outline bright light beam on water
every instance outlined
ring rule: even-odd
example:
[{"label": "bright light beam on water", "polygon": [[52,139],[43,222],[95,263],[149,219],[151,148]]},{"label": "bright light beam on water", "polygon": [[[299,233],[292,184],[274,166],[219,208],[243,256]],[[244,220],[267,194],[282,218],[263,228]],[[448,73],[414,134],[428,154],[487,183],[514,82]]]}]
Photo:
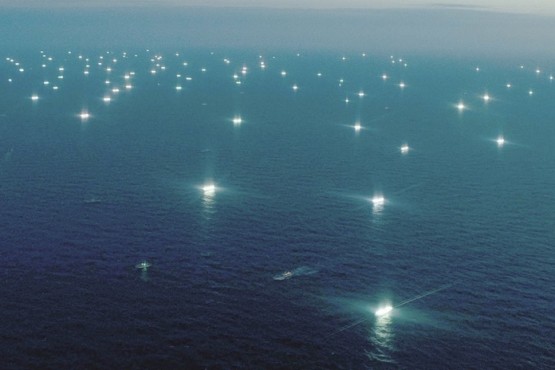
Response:
[{"label": "bright light beam on water", "polygon": [[[414,297],[408,299],[398,304],[393,306],[389,305],[384,306],[374,312],[375,317],[379,317],[384,316],[389,314],[396,309],[415,301],[426,297],[439,292],[448,288],[454,285],[451,283],[443,285],[438,288],[425,292]],[[341,328],[325,337],[326,339],[346,330],[356,326],[367,321],[371,319],[371,317],[365,317],[348,325]]]}]

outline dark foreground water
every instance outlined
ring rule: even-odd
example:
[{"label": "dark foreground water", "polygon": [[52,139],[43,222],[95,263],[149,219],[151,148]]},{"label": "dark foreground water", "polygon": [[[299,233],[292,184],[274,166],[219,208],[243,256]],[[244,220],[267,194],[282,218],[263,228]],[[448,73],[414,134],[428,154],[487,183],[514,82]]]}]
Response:
[{"label": "dark foreground water", "polygon": [[[147,368],[273,369],[452,368],[555,368],[555,110],[555,86],[548,66],[439,59],[384,57],[331,54],[258,54],[213,52],[151,53],[43,53],[4,55],[0,69],[0,356],[3,368]],[[378,318],[373,312],[390,303],[394,310]],[[202,188],[214,183],[215,191]]]}]

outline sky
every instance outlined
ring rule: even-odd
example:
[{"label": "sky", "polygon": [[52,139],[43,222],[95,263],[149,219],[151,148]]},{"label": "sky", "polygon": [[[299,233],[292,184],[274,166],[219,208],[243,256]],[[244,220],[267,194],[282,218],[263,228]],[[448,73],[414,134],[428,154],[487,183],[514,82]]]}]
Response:
[{"label": "sky", "polygon": [[202,6],[225,7],[264,7],[281,8],[314,9],[355,8],[368,8],[445,7],[487,9],[495,11],[534,14],[555,14],[555,0],[436,0],[315,0],[0,0],[0,7],[90,7],[105,6],[109,7],[120,6],[152,6],[159,7],[164,5],[171,6]]},{"label": "sky", "polygon": [[437,54],[461,56],[519,56],[527,59],[555,57],[552,39],[555,34],[555,0],[502,0],[481,1],[478,7],[473,0],[440,0],[436,3],[429,3],[419,0],[364,1],[360,0],[238,0],[234,1],[216,0],[109,0],[0,0],[0,32],[4,49],[63,48],[148,48],[181,49],[185,47],[220,48],[248,48],[262,51],[270,49],[304,50],[311,49],[396,54]]}]

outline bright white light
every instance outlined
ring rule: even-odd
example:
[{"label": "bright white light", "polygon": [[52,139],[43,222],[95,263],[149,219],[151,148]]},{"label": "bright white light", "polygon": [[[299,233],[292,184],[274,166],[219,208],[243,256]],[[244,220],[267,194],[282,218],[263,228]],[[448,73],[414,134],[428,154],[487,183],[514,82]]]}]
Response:
[{"label": "bright white light", "polygon": [[295,91],[299,90],[298,89],[298,87],[296,84],[292,86],[292,89]]},{"label": "bright white light", "polygon": [[84,111],[79,114],[80,119],[84,121],[89,119],[91,117],[90,113],[89,113],[85,111]]},{"label": "bright white light", "polygon": [[512,86],[512,84],[511,83],[507,83],[506,86],[507,88],[511,88]]},{"label": "bright white light", "polygon": [[109,96],[105,96],[104,98],[103,96],[103,101],[107,103],[111,102],[111,97]]},{"label": "bright white light", "polygon": [[376,206],[383,206],[385,203],[385,198],[381,195],[375,195],[371,200],[372,204]]},{"label": "bright white light", "polygon": [[466,109],[466,107],[463,102],[459,102],[456,107],[458,107],[456,108],[460,111],[464,111],[462,110]]},{"label": "bright white light", "polygon": [[182,90],[182,86],[178,85],[174,88],[178,91]]},{"label": "bright white light", "polygon": [[505,139],[501,136],[499,136],[496,140],[497,145],[500,147],[504,145],[505,143]]},{"label": "bright white light", "polygon": [[345,104],[346,102],[348,104],[350,101],[347,97],[345,100]]},{"label": "bright white light", "polygon": [[150,266],[151,268],[151,264],[146,261],[143,261],[135,266],[136,268],[144,271],[145,272]]},{"label": "bright white light", "polygon": [[391,305],[387,305],[375,311],[375,316],[377,316],[378,317],[387,315],[393,311],[393,307]]},{"label": "bright white light", "polygon": [[533,90],[529,90],[528,94],[529,92],[529,95],[533,95],[534,93],[534,91]]},{"label": "bright white light", "polygon": [[125,88],[128,90],[132,89],[133,86],[129,84],[128,84],[124,86],[126,87]]},{"label": "bright white light", "polygon": [[355,131],[358,132],[362,129],[362,127],[360,123],[361,122],[356,122],[354,126]]},{"label": "bright white light", "polygon": [[405,154],[409,152],[410,148],[407,144],[403,144],[405,145],[402,145],[400,149],[401,153]]},{"label": "bright white light", "polygon": [[382,77],[383,80],[387,80],[388,79],[388,75],[387,74],[383,74]]},{"label": "bright white light", "polygon": [[239,125],[243,122],[241,117],[237,116],[233,118],[232,121],[234,125]]},{"label": "bright white light", "polygon": [[358,96],[362,98],[363,97],[365,96],[365,93],[362,91],[361,90],[358,94]]},{"label": "bright white light", "polygon": [[37,101],[39,100],[39,96],[37,95],[32,95],[31,98],[32,101]]},{"label": "bright white light", "polygon": [[491,100],[491,98],[487,93],[482,96],[484,97],[482,97],[485,102],[487,102]]},{"label": "bright white light", "polygon": [[120,92],[120,89],[118,88],[113,88],[112,91],[115,95],[116,94]]},{"label": "bright white light", "polygon": [[203,186],[202,189],[205,196],[212,196],[214,195],[216,190],[216,186],[212,183],[211,183]]},{"label": "bright white light", "polygon": [[400,88],[402,89],[406,87],[405,83],[404,82],[400,82],[399,85]]},{"label": "bright white light", "polygon": [[285,77],[287,74],[287,72],[285,71],[281,71],[281,76]]}]

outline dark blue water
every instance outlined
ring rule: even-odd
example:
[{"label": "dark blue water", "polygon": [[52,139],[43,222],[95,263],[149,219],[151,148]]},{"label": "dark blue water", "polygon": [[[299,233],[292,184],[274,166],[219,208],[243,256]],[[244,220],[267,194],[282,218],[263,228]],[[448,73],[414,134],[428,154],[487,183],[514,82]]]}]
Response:
[{"label": "dark blue water", "polygon": [[[389,57],[331,54],[258,54],[214,51],[167,53],[158,61],[153,52],[113,53],[29,53],[3,56],[0,69],[0,308],[1,368],[176,368],[251,369],[274,368],[316,369],[409,368],[554,368],[555,343],[555,146],[555,85],[549,78],[549,66],[524,65],[517,61],[470,61],[421,57],[393,63]],[[441,287],[447,288],[393,309],[390,315],[376,317],[373,312],[387,303],[394,306]],[[385,205],[372,204],[371,197],[383,193]],[[213,195],[201,189],[208,182],[217,185]],[[92,115],[85,121],[77,116],[85,109]],[[461,112],[454,106],[462,100],[468,108]],[[144,260],[152,266],[143,270],[135,267]],[[399,148],[406,143],[412,148],[404,155]],[[494,141],[501,135],[506,141],[501,147]],[[487,103],[480,97],[487,92],[493,98]],[[242,124],[232,124],[234,116],[241,116]],[[358,120],[363,128],[358,132],[352,127]]]}]

